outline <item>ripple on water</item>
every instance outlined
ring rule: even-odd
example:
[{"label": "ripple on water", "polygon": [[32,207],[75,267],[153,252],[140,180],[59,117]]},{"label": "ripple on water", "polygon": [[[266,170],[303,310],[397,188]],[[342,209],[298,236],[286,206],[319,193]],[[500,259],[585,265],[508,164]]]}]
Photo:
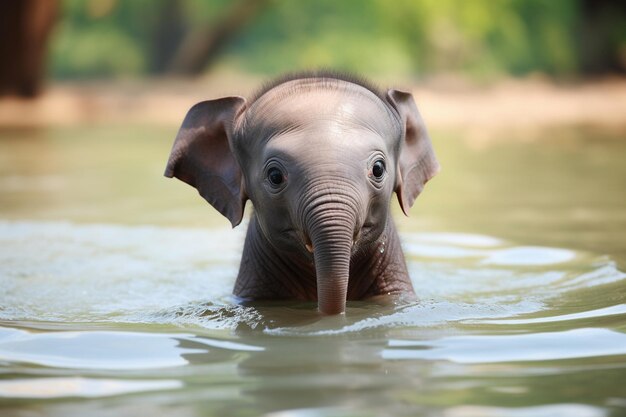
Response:
[{"label": "ripple on water", "polygon": [[[609,259],[561,248],[515,246],[496,238],[478,235],[446,233],[402,234],[409,268],[420,302],[379,310],[362,310],[359,304],[351,303],[345,319],[334,324],[327,320],[323,324],[303,312],[303,324],[285,327],[263,316],[262,310],[232,303],[230,294],[236,273],[245,228],[210,230],[36,222],[0,222],[0,286],[5,291],[0,309],[0,320],[145,323],[201,326],[210,329],[234,329],[243,324],[251,328],[265,328],[269,334],[327,334],[346,333],[384,327],[429,327],[451,322],[521,320],[513,316],[545,311],[547,302],[575,290],[623,280],[625,276]],[[603,306],[598,314],[621,314],[624,309],[605,311]],[[549,320],[549,311],[541,320]]]},{"label": "ripple on water", "polygon": [[608,411],[600,408],[584,404],[573,404],[559,404],[512,408],[481,406],[463,406],[451,407],[442,414],[443,417],[523,417],[527,416],[540,417],[568,416],[571,417],[602,417],[610,415]]},{"label": "ripple on water", "polygon": [[[610,370],[626,352],[626,335],[599,320],[615,320],[626,314],[624,298],[614,297],[593,303],[584,291],[605,292],[603,284],[621,283],[626,277],[609,259],[567,249],[518,246],[488,236],[438,233],[402,235],[409,269],[420,300],[379,305],[372,302],[349,302],[346,316],[320,317],[311,303],[261,303],[240,306],[229,296],[236,275],[244,228],[234,231],[24,222],[0,222],[0,320],[8,321],[0,329],[0,357],[10,378],[0,379],[0,398],[20,401],[35,399],[96,398],[135,393],[168,392],[163,396],[186,402],[191,392],[201,393],[202,399],[224,397],[224,405],[241,401],[241,392],[262,397],[281,391],[297,392],[296,385],[308,393],[331,380],[324,374],[303,377],[297,370],[329,369],[329,363],[342,373],[331,375],[335,384],[364,384],[367,398],[382,389],[383,398],[407,393],[409,399],[422,388],[421,375],[433,386],[446,386],[445,375],[462,376],[469,385],[484,386],[486,368],[516,373],[515,385],[489,387],[505,400],[491,405],[507,405],[508,396],[529,396],[535,372],[562,374],[565,364],[574,361],[584,371],[599,361]],[[609,415],[606,408],[574,403],[536,405],[520,407],[453,405],[440,411],[442,416],[531,416],[572,415],[590,417]],[[276,412],[270,415],[310,416],[355,415],[347,408],[301,408]],[[399,375],[390,386],[379,371],[383,368]],[[555,308],[569,298],[576,300],[574,309]],[[435,403],[449,394],[432,391]],[[61,407],[56,415],[69,415]]]},{"label": "ripple on water", "polygon": [[19,363],[25,363],[54,368],[67,368],[87,370],[122,370],[158,369],[185,365],[189,362],[184,358],[184,354],[199,353],[199,350],[179,347],[179,338],[191,337],[188,335],[178,335],[178,339],[165,334],[106,331],[84,331],[76,332],[70,331],[39,333],[0,327],[0,357],[4,360]]},{"label": "ripple on water", "polygon": [[116,379],[73,377],[53,377],[51,378],[33,378],[17,379],[0,381],[0,398],[48,399],[55,398],[71,397],[94,398],[149,391],[179,389],[184,385],[180,380],[120,380]]},{"label": "ripple on water", "polygon": [[485,363],[556,360],[619,355],[626,355],[626,334],[602,328],[582,328],[559,332],[535,333],[512,335],[486,335],[445,337],[432,341],[389,340],[389,347],[382,352],[383,358],[397,360],[417,359],[430,360],[445,360],[458,363]]}]

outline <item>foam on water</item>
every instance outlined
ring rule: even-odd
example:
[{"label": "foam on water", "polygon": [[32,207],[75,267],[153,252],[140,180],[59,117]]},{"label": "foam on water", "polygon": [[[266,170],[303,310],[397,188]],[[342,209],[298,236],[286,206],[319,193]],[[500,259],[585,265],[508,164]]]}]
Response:
[{"label": "foam on water", "polygon": [[137,323],[192,325],[212,329],[234,329],[242,324],[274,334],[336,334],[383,327],[427,327],[449,322],[492,321],[541,311],[549,300],[574,290],[617,281],[626,278],[610,260],[562,248],[518,247],[488,236],[445,233],[406,234],[402,236],[410,272],[419,296],[419,302],[355,315],[362,306],[351,302],[346,318],[335,323],[306,320],[304,324],[286,327],[271,322],[256,308],[234,304],[230,296],[237,270],[245,226],[237,229],[202,230],[140,226],[87,225],[43,222],[0,222],[0,287],[2,292],[0,314],[1,320]]}]

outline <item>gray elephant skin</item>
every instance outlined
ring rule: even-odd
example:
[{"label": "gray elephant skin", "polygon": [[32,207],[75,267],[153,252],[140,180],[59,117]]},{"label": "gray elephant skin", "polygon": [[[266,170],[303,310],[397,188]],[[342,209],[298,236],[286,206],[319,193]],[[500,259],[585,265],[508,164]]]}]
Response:
[{"label": "gray elephant skin", "polygon": [[165,173],[166,177],[175,177],[191,185],[235,227],[241,222],[247,199],[253,203],[254,211],[249,222],[234,294],[244,300],[317,300],[319,312],[327,315],[345,313],[346,300],[362,300],[389,294],[414,294],[397,232],[390,215],[389,207],[392,194],[396,194],[403,212],[407,214],[424,185],[439,169],[427,131],[411,94],[393,89],[383,92],[356,77],[327,73],[312,73],[282,78],[266,86],[250,100],[235,96],[200,102],[189,110],[176,137]]}]

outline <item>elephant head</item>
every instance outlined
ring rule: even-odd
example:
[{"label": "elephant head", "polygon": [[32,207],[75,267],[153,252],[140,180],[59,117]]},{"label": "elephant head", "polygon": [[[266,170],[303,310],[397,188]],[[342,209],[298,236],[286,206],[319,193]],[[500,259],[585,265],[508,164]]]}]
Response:
[{"label": "elephant head", "polygon": [[395,190],[402,210],[406,214],[425,184],[439,169],[425,126],[411,95],[394,89],[382,94],[360,81],[338,76],[312,75],[281,80],[266,88],[248,103],[243,97],[230,97],[198,103],[187,114],[173,146],[165,175],[178,178],[197,188],[200,194],[235,226],[241,222],[246,200],[252,201],[260,236],[252,237],[263,245],[269,245],[276,256],[297,259],[315,266],[316,293],[309,298],[318,300],[318,310],[329,315],[345,311],[351,263],[357,253],[368,252],[386,233],[390,198]]}]

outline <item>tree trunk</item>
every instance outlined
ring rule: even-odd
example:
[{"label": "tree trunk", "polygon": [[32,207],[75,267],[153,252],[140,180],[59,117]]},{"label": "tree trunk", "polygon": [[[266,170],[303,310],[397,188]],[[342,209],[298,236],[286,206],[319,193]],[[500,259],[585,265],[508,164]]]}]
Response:
[{"label": "tree trunk", "polygon": [[5,0],[0,2],[0,63],[0,95],[16,95],[24,97],[34,97],[40,93],[44,77],[48,38],[57,16],[58,8],[58,0]]},{"label": "tree trunk", "polygon": [[267,4],[269,0],[239,0],[232,5],[216,26],[212,27],[202,27],[189,33],[184,39],[170,63],[168,72],[181,75],[195,75],[199,74],[214,61],[225,45],[262,11]]}]

